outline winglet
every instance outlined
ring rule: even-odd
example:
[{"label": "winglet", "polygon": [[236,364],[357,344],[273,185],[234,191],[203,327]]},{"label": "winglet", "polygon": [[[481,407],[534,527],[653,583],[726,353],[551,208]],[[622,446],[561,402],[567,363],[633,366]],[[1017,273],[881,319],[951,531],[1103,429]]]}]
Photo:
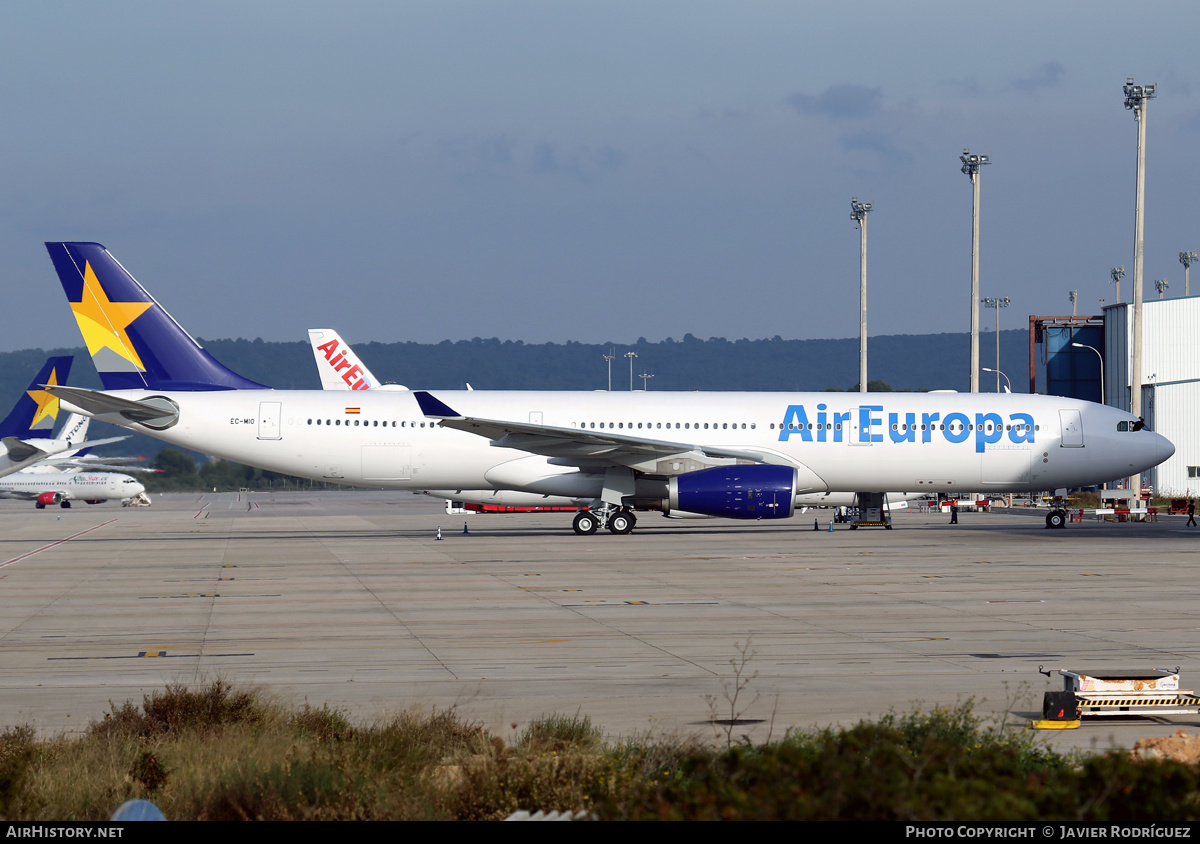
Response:
[{"label": "winglet", "polygon": [[423,391],[415,391],[414,395],[423,414],[428,417],[459,419],[464,417],[427,392]]}]

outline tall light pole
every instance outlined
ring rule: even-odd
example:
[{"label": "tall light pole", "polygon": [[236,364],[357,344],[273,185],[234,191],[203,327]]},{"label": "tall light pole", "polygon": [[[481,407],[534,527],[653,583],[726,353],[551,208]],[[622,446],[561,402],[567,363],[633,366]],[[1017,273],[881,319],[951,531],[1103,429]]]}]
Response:
[{"label": "tall light pole", "polygon": [[1141,387],[1143,271],[1145,164],[1147,109],[1149,100],[1156,97],[1156,85],[1135,85],[1131,76],[1123,88],[1125,109],[1133,111],[1138,126],[1135,210],[1135,240],[1133,278],[1133,358],[1132,362],[1133,382],[1131,386],[1131,413],[1135,416],[1142,417]]},{"label": "tall light pole", "polygon": [[634,373],[633,375],[634,360],[637,356],[637,352],[630,351],[624,355],[629,359],[630,371],[630,391],[633,391],[633,383]]},{"label": "tall light pole", "polygon": [[1000,393],[1000,351],[999,322],[1000,310],[1009,306],[1012,301],[1008,298],[992,298],[988,297],[981,300],[985,307],[995,309],[996,313],[996,366],[995,370],[997,374],[996,381],[996,392]]},{"label": "tall light pole", "polygon": [[655,377],[653,374],[643,373],[637,376],[643,380],[643,391],[648,391],[648,379]]},{"label": "tall light pole", "polygon": [[[1124,87],[1125,109],[1133,111],[1138,127],[1135,214],[1135,241],[1133,279],[1133,303],[1132,380],[1130,394],[1130,411],[1133,416],[1142,418],[1142,322],[1144,221],[1145,151],[1147,108],[1149,100],[1156,97],[1156,85],[1135,85],[1133,78],[1129,77]],[[1130,478],[1136,494],[1140,495],[1141,479],[1139,474]]]},{"label": "tall light pole", "polygon": [[867,393],[867,229],[867,215],[872,209],[873,203],[862,203],[852,196],[851,205],[852,210],[851,219],[857,222],[861,234],[860,243],[860,361],[859,392]]},{"label": "tall light pole", "polygon": [[1169,286],[1168,279],[1164,278],[1162,279],[1155,280],[1154,284],[1159,294],[1160,300],[1164,298],[1165,291]]},{"label": "tall light pole", "polygon": [[1198,256],[1196,250],[1189,252],[1179,252],[1179,260],[1185,269],[1185,297],[1190,295],[1190,268],[1191,264],[1197,261]]},{"label": "tall light pole", "polygon": [[1073,312],[1073,316],[1077,316],[1077,308],[1078,290],[1070,290],[1069,293],[1069,299],[1072,304]]},{"label": "tall light pole", "polygon": [[1118,268],[1117,267],[1111,268],[1110,273],[1112,281],[1116,286],[1116,302],[1121,303],[1122,301],[1120,293],[1120,283],[1121,279],[1125,274],[1125,267],[1123,265]]},{"label": "tall light pole", "polygon": [[983,165],[990,164],[990,155],[971,154],[965,147],[960,158],[962,165],[961,171],[970,177],[973,187],[972,253],[971,308],[971,333],[970,392],[975,393],[979,392],[979,289],[978,266],[980,187],[980,170]]},{"label": "tall light pole", "polygon": [[1011,394],[1011,381],[1006,374],[999,370],[983,367],[981,371],[988,372],[993,372],[998,374],[999,376],[1003,376],[1006,382],[1006,390]]},{"label": "tall light pole", "polygon": [[1071,346],[1076,347],[1089,349],[1096,353],[1099,359],[1100,368],[1101,405],[1105,403],[1104,361],[1102,354],[1095,348],[1089,345],[1073,342]]},{"label": "tall light pole", "polygon": [[610,354],[603,355],[603,358],[607,361],[608,375],[608,391],[611,391],[612,387],[612,375],[611,366],[615,356],[615,350],[610,347]]}]

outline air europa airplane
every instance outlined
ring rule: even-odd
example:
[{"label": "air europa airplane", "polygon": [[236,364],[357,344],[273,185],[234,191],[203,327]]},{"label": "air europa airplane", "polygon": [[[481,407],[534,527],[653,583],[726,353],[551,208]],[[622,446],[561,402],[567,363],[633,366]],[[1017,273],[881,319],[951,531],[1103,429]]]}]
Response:
[{"label": "air europa airplane", "polygon": [[914,394],[579,392],[276,391],[246,379],[215,361],[100,244],[54,242],[46,245],[105,389],[101,392],[62,386],[46,387],[66,404],[100,419],[183,446],[273,471],[364,486],[424,491],[495,490],[540,497],[548,505],[586,501],[591,509],[575,515],[576,533],[629,533],[640,510],[759,520],[790,517],[798,496],[831,491],[857,493],[861,507],[881,506],[885,492],[1033,491],[1085,485],[1141,472],[1169,457],[1175,449],[1164,437],[1135,426],[1129,412],[1060,397],[1012,394]]}]

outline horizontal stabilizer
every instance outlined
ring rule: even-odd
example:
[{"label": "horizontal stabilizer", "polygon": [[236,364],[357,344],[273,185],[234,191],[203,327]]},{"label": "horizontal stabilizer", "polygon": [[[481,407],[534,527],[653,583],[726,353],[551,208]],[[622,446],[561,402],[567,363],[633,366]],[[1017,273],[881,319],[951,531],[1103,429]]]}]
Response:
[{"label": "horizontal stabilizer", "polygon": [[137,401],[83,388],[47,385],[45,389],[49,392],[95,418],[120,424],[127,422],[136,422],[158,430],[172,427],[178,420],[178,408],[167,399],[159,397]]},{"label": "horizontal stabilizer", "polygon": [[[26,461],[39,455],[47,455],[54,452],[44,450],[36,445],[15,437],[5,437],[1,440],[6,448],[8,458],[14,463]],[[54,441],[46,440],[47,445]]]}]

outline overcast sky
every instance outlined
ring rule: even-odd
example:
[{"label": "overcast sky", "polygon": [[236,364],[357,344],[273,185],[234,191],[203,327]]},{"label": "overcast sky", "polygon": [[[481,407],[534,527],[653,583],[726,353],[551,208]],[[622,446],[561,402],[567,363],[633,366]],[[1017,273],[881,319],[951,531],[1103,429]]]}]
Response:
[{"label": "overcast sky", "polygon": [[1002,327],[1023,327],[1028,314],[1070,313],[1068,290],[1079,289],[1082,313],[1115,299],[1107,270],[1122,263],[1132,274],[1136,122],[1122,104],[1125,77],[1160,86],[1149,112],[1145,280],[1169,277],[1169,295],[1183,295],[1180,250],[1199,248],[1200,5],[1167,1],[1138,12],[1119,2],[1014,2],[981,6],[944,2],[555,2],[110,2],[3,3],[0,17],[0,274],[5,306],[4,350],[80,343],[43,245],[44,240],[99,240],[196,336],[303,340],[308,327],[334,327],[351,341],[500,339],[596,342],[695,336],[812,338],[857,336],[858,233],[848,215],[851,195],[876,203],[870,215],[870,334],[966,331],[969,317],[971,187],[957,160],[964,146],[994,156],[982,174],[981,295],[1012,298]]}]

